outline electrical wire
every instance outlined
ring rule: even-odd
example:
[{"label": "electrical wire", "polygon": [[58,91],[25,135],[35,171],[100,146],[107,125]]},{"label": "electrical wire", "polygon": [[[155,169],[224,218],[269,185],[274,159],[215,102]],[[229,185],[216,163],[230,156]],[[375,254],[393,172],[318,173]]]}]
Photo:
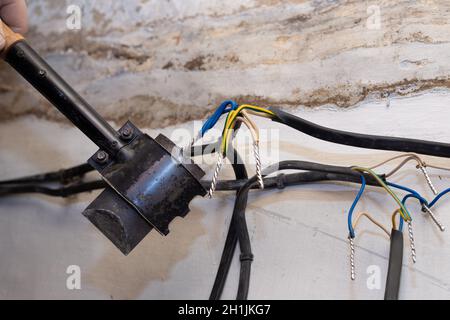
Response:
[{"label": "electrical wire", "polygon": [[[274,177],[264,177],[264,185],[266,189],[284,189],[285,187],[317,182],[324,182],[328,181],[335,182],[347,182],[360,184],[360,179],[357,177],[341,174],[311,171],[298,173],[280,174]],[[59,197],[67,192],[63,190],[68,186],[56,187],[50,187],[36,183],[19,183],[21,184],[0,185],[0,196],[5,196],[14,194],[33,193],[39,193],[51,196]],[[216,191],[236,191],[244,185],[247,179],[237,179],[235,180],[218,180],[216,186]],[[102,180],[90,181],[89,184],[82,187],[82,183],[76,184],[81,192],[86,192],[103,188],[108,185]],[[201,180],[201,183],[204,188],[209,188],[211,184],[211,180]],[[379,186],[375,181],[366,181],[372,186]],[[251,189],[260,189],[258,185],[253,185]],[[88,186],[93,186],[93,189],[88,189]]]},{"label": "electrical wire", "polygon": [[[248,293],[251,263],[253,256],[251,252],[251,245],[246,241],[249,241],[248,232],[245,221],[245,210],[247,203],[248,193],[257,180],[257,176],[255,176],[245,182],[239,190],[234,207],[232,220],[224,249],[213,289],[210,296],[211,299],[219,299],[221,295],[226,278],[226,274],[230,267],[232,259],[232,252],[231,248],[234,242],[230,232],[235,232],[240,234],[239,239],[241,250],[241,264],[240,281],[237,298],[240,299],[245,299]],[[348,175],[354,179],[362,175],[355,172],[349,168],[326,165],[302,161],[284,161],[273,165],[263,170],[263,176],[268,175],[279,170],[314,170],[334,174]],[[234,228],[233,219],[241,225]],[[372,177],[368,176],[372,183],[375,183]]]},{"label": "electrical wire", "polygon": [[[245,105],[238,107],[236,111],[234,105],[229,111],[229,117],[231,113],[231,117],[235,128],[239,128],[239,124],[244,123],[251,133],[253,141],[254,147],[254,152],[256,163],[256,170],[258,177],[260,188],[264,188],[263,180],[261,174],[261,165],[259,151],[259,131],[255,123],[253,122],[245,111],[246,108],[251,108],[254,110],[263,109],[258,107]],[[216,188],[216,183],[218,179],[219,174],[223,164],[223,159],[226,155],[226,149],[224,149],[224,153],[218,155],[218,159],[215,170],[213,176],[211,185],[209,189],[208,196],[211,199]],[[227,138],[222,137],[222,141],[228,144],[229,138],[233,131],[229,130],[227,134]],[[219,111],[223,113],[226,109],[219,109],[215,112]],[[228,116],[226,122],[226,124],[230,119]],[[212,115],[214,119],[219,117]],[[209,127],[212,124],[207,123]],[[222,107],[226,104],[222,104],[221,107]],[[236,134],[237,130],[234,131]]]},{"label": "electrical wire", "polygon": [[370,169],[369,168],[359,167],[352,167],[353,170],[360,172],[366,172],[373,176],[378,182],[383,189],[385,189],[388,194],[392,196],[392,197],[397,203],[400,207],[401,209],[400,213],[402,216],[406,221],[410,221],[411,217],[408,211],[404,205],[401,202],[395,193],[390,189],[388,185],[386,185],[382,179],[375,173]]},{"label": "electrical wire", "polygon": [[366,218],[375,225],[385,232],[388,237],[390,237],[390,233],[385,226],[384,226],[370,215],[369,213],[364,212],[360,212],[355,219],[355,220],[352,226],[354,230],[356,229],[362,217],[364,217]]},{"label": "electrical wire", "polygon": [[430,177],[426,169],[426,163],[417,155],[413,153],[407,153],[405,154],[398,155],[388,159],[374,166],[370,167],[372,170],[385,164],[389,162],[397,159],[407,157],[402,162],[389,172],[385,174],[386,178],[390,177],[397,172],[407,163],[412,160],[416,160],[417,164],[416,168],[420,170],[423,174],[425,178],[428,185],[435,195],[438,193],[432,182]]},{"label": "electrical wire", "polygon": [[229,143],[229,140],[232,134],[232,130],[234,127],[236,121],[236,117],[244,110],[252,110],[256,115],[263,114],[273,116],[273,112],[261,107],[245,104],[238,107],[238,108],[229,112],[226,119],[224,128],[222,133],[221,152],[225,155],[227,151],[227,147]]},{"label": "electrical wire", "polygon": [[[424,204],[428,205],[428,202],[424,198],[419,195],[412,193],[408,193],[410,194],[405,195],[402,200],[402,204],[406,207],[406,201],[410,198],[414,198],[418,200],[422,206],[422,204]],[[400,216],[399,229],[401,232],[403,229],[403,224],[404,220],[402,216]]]},{"label": "electrical wire", "polygon": [[[417,199],[422,206],[426,206],[426,208],[431,209],[442,196],[449,192],[450,192],[450,188],[443,191],[434,198],[430,203],[424,198],[416,191],[410,188],[389,182],[388,183],[389,185],[396,188],[403,190],[409,193],[402,199],[402,203],[405,205],[406,200],[410,198],[414,198]],[[428,212],[431,216],[433,220],[439,227],[442,230],[443,227],[439,220],[436,220],[436,218],[432,212]],[[399,230],[403,230],[403,219],[400,219],[400,223]]]},{"label": "electrical wire", "polygon": [[0,196],[4,196],[8,195],[30,193],[37,193],[44,194],[49,196],[58,197],[68,197],[77,194],[100,189],[104,189],[107,185],[105,181],[101,180],[97,180],[95,181],[79,183],[72,185],[53,188],[47,186],[32,184],[6,185],[0,186]]},{"label": "electrical wire", "polygon": [[261,163],[259,149],[259,130],[256,124],[250,118],[245,110],[242,110],[241,113],[242,116],[236,116],[236,124],[240,123],[244,123],[247,127],[251,133],[253,141],[253,148],[255,160],[256,168],[256,173],[258,177],[258,182],[261,189],[264,189],[264,185],[263,178],[261,172]]},{"label": "electrical wire", "polygon": [[390,242],[390,248],[388,269],[386,281],[384,300],[398,300],[400,286],[402,266],[403,256],[403,234],[399,231],[394,229],[391,231]]},{"label": "electrical wire", "polygon": [[[248,294],[251,263],[253,259],[253,255],[251,251],[251,247],[248,236],[248,232],[245,221],[245,210],[247,205],[248,193],[253,183],[257,182],[257,176],[255,175],[247,181],[247,183],[239,190],[235,204],[233,213],[241,223],[238,227],[241,229],[239,233],[239,238],[241,249],[241,254],[240,258],[241,262],[240,283],[237,298],[239,300],[246,299]],[[290,170],[294,169],[299,170],[304,170],[305,166],[310,166],[311,163],[300,161],[283,161],[277,164],[268,167],[263,170],[264,176],[280,170]],[[320,165],[324,171],[336,171],[336,166]],[[345,170],[349,170],[349,168],[345,168]]]},{"label": "electrical wire", "polygon": [[208,193],[207,192],[207,197],[212,198],[213,195],[216,189],[216,184],[218,180],[219,174],[222,168],[224,160],[224,156],[223,158],[222,154],[219,154],[215,169],[213,174],[211,182]]},{"label": "electrical wire", "polygon": [[[286,161],[270,167],[264,170],[264,175],[280,170],[296,169],[299,170],[312,170],[298,174],[280,175],[277,177],[264,177],[264,181],[270,181],[270,185],[279,187],[282,180],[282,186],[298,183],[303,183],[307,180],[312,181],[316,181],[331,180],[356,182],[361,178],[361,185],[363,185],[362,179],[373,185],[378,183],[381,186],[386,189],[383,185],[384,181],[377,175],[366,168],[356,167],[349,168],[332,166],[300,161]],[[236,212],[237,219],[232,218],[230,225],[229,235],[231,240],[226,240],[224,253],[226,248],[228,253],[231,246],[236,247],[238,240],[241,248],[241,267],[239,288],[237,298],[246,300],[248,293],[250,274],[251,262],[253,258],[248,231],[245,219],[245,209],[249,190],[255,187],[256,176],[251,179],[240,178],[236,175],[237,180],[231,181],[218,181],[218,187],[221,183],[225,190],[240,188],[233,212],[233,218]],[[105,188],[105,182],[100,180],[56,189],[38,186],[42,190],[54,195],[58,194],[65,197],[73,191],[77,193],[96,188]],[[1,190],[5,188],[11,188],[17,191],[30,190],[38,190],[35,185],[26,184],[32,182],[41,182],[46,180],[40,178],[36,178],[30,179],[24,178],[0,182],[0,194],[2,194]],[[403,198],[402,204],[410,197],[414,197],[421,202],[426,200],[413,190],[396,184],[391,184],[392,187],[398,188],[410,193]],[[221,274],[218,279],[224,279],[223,274],[228,272],[232,257],[232,254],[227,253],[224,261]],[[437,195],[430,204],[434,204],[444,195],[450,191],[450,188]],[[230,128],[234,125],[239,125],[237,119],[240,118],[237,112],[233,120],[229,122]],[[359,214],[351,228],[356,228],[359,221],[365,215]],[[409,213],[405,206],[395,212],[405,213]],[[236,110],[229,109],[226,123],[231,119],[230,112]],[[264,115],[258,111],[248,110],[252,115],[254,111],[257,115]],[[358,168],[366,170],[355,174],[352,170],[357,170]],[[92,171],[92,169],[83,164],[83,170]],[[237,240],[233,241],[233,234],[238,234]],[[223,289],[223,284],[219,288],[220,294]],[[395,230],[395,215],[393,220]],[[231,187],[226,183],[233,183]],[[374,223],[369,216],[365,216]],[[56,176],[51,178],[58,180]],[[267,113],[264,116],[270,117]],[[19,183],[17,186],[12,183]],[[232,227],[236,230],[232,232]],[[386,228],[382,228],[385,233]],[[220,284],[225,282],[220,280]],[[203,149],[204,145],[199,147]],[[402,222],[402,216],[399,221]],[[193,146],[192,150],[196,150]]]},{"label": "electrical wire", "polygon": [[235,101],[231,100],[226,100],[221,103],[221,104],[216,110],[205,122],[202,127],[200,131],[200,137],[203,137],[206,132],[215,126],[218,121],[222,115],[236,109],[238,105]]},{"label": "electrical wire", "polygon": [[392,220],[392,228],[393,230],[397,230],[396,222],[396,218],[398,214],[400,211],[401,210],[398,209],[394,210],[394,211],[391,218]]},{"label": "electrical wire", "polygon": [[75,179],[81,179],[86,173],[96,170],[87,163],[79,165],[65,169],[51,172],[23,177],[19,178],[0,181],[0,185],[12,184],[31,183],[55,182],[66,183]]},{"label": "electrical wire", "polygon": [[[247,228],[245,218],[238,217],[235,209],[233,213],[226,239],[219,266],[210,296],[210,300],[216,300],[220,299],[232,261],[237,244],[239,241],[241,252],[241,256],[251,257],[251,248],[250,239]],[[237,298],[244,299],[247,297],[250,280],[251,260],[247,259],[245,261],[241,258],[241,267]],[[236,150],[233,149],[233,156],[227,155],[232,165],[233,170],[237,179],[248,179],[247,172],[242,160]],[[191,155],[198,155],[198,148],[201,152],[208,151],[212,154],[219,144],[217,141],[211,145],[191,146]],[[241,197],[239,193],[240,189],[236,192],[235,208],[237,205],[238,201],[247,201],[245,193]]]},{"label": "electrical wire", "polygon": [[448,188],[444,190],[435,197],[427,206],[430,208],[432,208],[442,197],[450,192],[450,188]]},{"label": "electrical wire", "polygon": [[[340,174],[314,171],[305,171],[305,172],[285,174],[281,173],[275,176],[263,177],[265,189],[271,189],[275,188],[279,189],[283,189],[288,186],[302,185],[307,183],[331,181],[336,182],[345,182],[361,184],[361,179],[357,176],[352,176],[344,174]],[[216,186],[216,191],[231,191],[238,190],[246,181],[246,179],[239,179],[235,180],[218,180]],[[379,187],[379,185],[371,176],[367,176],[366,181],[367,185]],[[211,181],[203,180],[201,182],[205,188],[209,188]],[[259,189],[259,186],[252,186],[252,189]]]},{"label": "electrical wire", "polygon": [[[8,180],[0,181],[0,195],[5,196],[9,194],[32,193],[42,193],[51,196],[59,196],[65,192],[60,189],[66,188],[68,183],[74,186],[73,181],[77,181],[77,185],[84,183],[82,180],[86,172],[89,172],[94,170],[90,165],[86,163],[71,168],[35,175]],[[354,174],[350,175],[344,172],[338,173],[324,172],[312,170],[304,172],[285,174],[281,173],[276,176],[269,176],[263,177],[265,188],[275,188],[282,189],[288,186],[300,185],[307,183],[328,181],[356,183],[360,184],[360,176]],[[247,179],[237,179],[235,180],[218,180],[216,190],[223,191],[237,191],[244,185]],[[198,155],[205,152],[214,153],[218,146],[217,141],[216,143],[194,146],[191,149],[192,155]],[[91,190],[99,189],[106,186],[106,183],[101,180],[88,182],[95,188]],[[379,186],[377,182],[369,175],[365,175],[367,184],[373,186]],[[211,184],[211,180],[201,180],[202,187],[209,188]],[[57,182],[63,186],[50,186],[46,184]],[[79,187],[81,190],[90,191],[87,186]],[[242,159],[239,158],[236,163],[242,163]],[[252,188],[260,188],[257,186],[252,186]]]},{"label": "electrical wire", "polygon": [[237,116],[236,119],[236,123],[244,123],[251,133],[252,137],[255,142],[259,142],[260,138],[259,134],[259,130],[256,124],[251,118],[245,110],[241,110],[241,116]]},{"label": "electrical wire", "polygon": [[394,174],[400,169],[408,162],[411,160],[415,160],[419,166],[425,166],[425,164],[421,158],[417,155],[413,153],[406,153],[404,154],[398,155],[390,158],[382,162],[372,166],[368,168],[372,170],[373,170],[381,166],[394,160],[406,157],[400,164],[388,173],[385,174],[386,178],[390,177]]},{"label": "electrical wire", "polygon": [[350,208],[347,221],[348,223],[349,235],[350,239],[355,237],[355,233],[352,221],[352,216],[357,204],[359,201],[365,189],[366,185],[366,180],[363,174],[360,174],[361,182],[361,186]]},{"label": "electrical wire", "polygon": [[405,186],[400,185],[395,183],[390,182],[386,182],[387,185],[394,188],[405,191],[415,196],[415,198],[419,199],[421,203],[427,203],[427,200],[421,196],[418,192],[412,189]]},{"label": "electrical wire", "polygon": [[[233,258],[238,242],[237,225],[240,221],[237,221],[235,215],[233,214],[223,249],[221,258],[209,299],[212,300],[219,300],[222,294]],[[246,169],[237,151],[233,148],[233,156],[229,158],[235,175],[236,179],[242,179],[243,181],[247,181],[248,177]],[[237,202],[238,189],[236,192],[236,200]]]},{"label": "electrical wire", "polygon": [[282,123],[306,134],[319,139],[335,143],[357,147],[372,149],[387,150],[403,152],[411,152],[441,157],[450,158],[450,144],[444,143],[413,139],[394,137],[372,135],[362,134],[333,129],[318,125],[306,120],[283,111],[275,107],[268,108],[276,115],[271,120]]},{"label": "electrical wire", "polygon": [[[255,124],[251,121],[245,113],[241,114],[243,115],[235,118],[236,120],[235,133],[237,133],[241,123],[245,124],[251,133],[254,143],[257,143],[259,140],[259,131]],[[216,189],[216,184],[218,180],[219,174],[222,168],[223,164],[226,154],[219,153],[217,162],[207,196],[211,199]],[[260,168],[259,158],[259,154],[257,149],[255,149],[255,157],[257,160],[257,171],[260,183],[263,189],[263,184],[261,175],[258,169],[258,165]]]}]

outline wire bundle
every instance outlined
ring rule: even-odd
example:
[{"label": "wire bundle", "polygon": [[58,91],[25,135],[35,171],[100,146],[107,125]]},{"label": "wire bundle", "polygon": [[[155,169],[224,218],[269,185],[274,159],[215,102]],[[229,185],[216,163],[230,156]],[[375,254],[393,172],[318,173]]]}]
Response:
[{"label": "wire bundle", "polygon": [[262,171],[259,142],[259,130],[255,122],[251,119],[250,114],[270,118],[274,116],[273,112],[261,107],[246,104],[239,106],[234,100],[225,100],[206,121],[203,125],[197,137],[193,139],[191,146],[202,137],[203,137],[205,133],[216,125],[222,115],[227,114],[220,142],[220,148],[218,158],[208,193],[208,197],[211,199],[216,188],[217,181],[225,159],[227,156],[227,151],[232,139],[235,135],[241,124],[243,124],[247,127],[251,134],[253,142],[253,151],[255,159],[256,169],[256,175],[260,189],[264,189],[264,183]]}]

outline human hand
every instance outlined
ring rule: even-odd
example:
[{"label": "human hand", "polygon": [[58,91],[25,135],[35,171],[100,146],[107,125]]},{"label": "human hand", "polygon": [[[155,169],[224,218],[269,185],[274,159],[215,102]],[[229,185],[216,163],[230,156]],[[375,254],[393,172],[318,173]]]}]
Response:
[{"label": "human hand", "polygon": [[[6,24],[15,32],[24,34],[27,31],[28,27],[27,9],[26,5],[25,0],[0,0],[0,21],[2,21]],[[5,40],[3,35],[3,31],[0,24],[0,51],[2,50],[5,44]]]}]

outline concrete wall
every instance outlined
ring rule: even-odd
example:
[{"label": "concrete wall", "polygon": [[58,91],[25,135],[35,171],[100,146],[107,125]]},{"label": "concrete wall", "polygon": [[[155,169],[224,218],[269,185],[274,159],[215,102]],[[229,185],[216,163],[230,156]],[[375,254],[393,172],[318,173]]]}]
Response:
[{"label": "concrete wall", "polygon": [[[155,127],[193,119],[200,119],[220,101],[230,97],[241,101],[290,106],[315,106],[330,104],[345,107],[354,105],[368,97],[410,93],[438,86],[448,87],[450,66],[450,3],[446,1],[368,1],[316,0],[312,1],[240,0],[225,1],[215,0],[171,0],[87,1],[31,0],[30,5],[31,29],[28,36],[30,41],[50,62],[65,77],[107,118],[121,122],[130,117],[140,125]],[[32,113],[54,119],[60,119],[59,114],[23,83],[8,68],[2,67],[0,74],[0,119],[7,119],[19,115]],[[66,9],[72,4],[78,4],[82,10],[81,30],[68,30]]]}]

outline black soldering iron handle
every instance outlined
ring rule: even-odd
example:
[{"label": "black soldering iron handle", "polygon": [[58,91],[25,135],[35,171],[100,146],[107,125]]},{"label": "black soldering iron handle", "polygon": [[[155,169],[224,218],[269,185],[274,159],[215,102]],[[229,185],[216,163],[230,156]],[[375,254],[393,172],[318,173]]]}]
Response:
[{"label": "black soldering iron handle", "polygon": [[116,153],[124,144],[121,140],[118,132],[109,125],[104,118],[99,115],[68,83],[51,68],[37,52],[32,49],[20,35],[14,33],[4,24],[0,21],[0,27],[2,27],[7,38],[5,49],[1,52],[1,56],[20,74],[49,101],[101,149],[107,152],[110,156],[114,156]]}]

